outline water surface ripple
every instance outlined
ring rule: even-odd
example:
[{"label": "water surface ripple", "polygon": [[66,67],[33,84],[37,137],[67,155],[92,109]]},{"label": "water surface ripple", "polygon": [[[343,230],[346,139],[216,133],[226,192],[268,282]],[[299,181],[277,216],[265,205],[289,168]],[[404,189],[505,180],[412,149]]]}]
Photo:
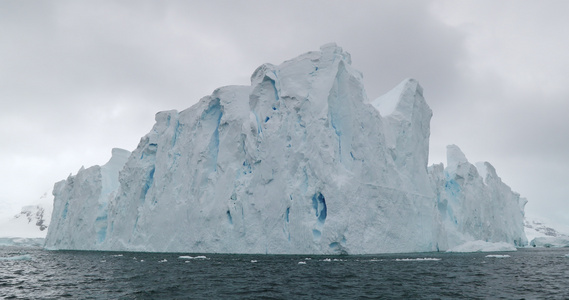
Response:
[{"label": "water surface ripple", "polygon": [[[569,257],[565,256],[569,249],[522,249],[516,252],[500,253],[428,253],[355,256],[214,255],[210,254],[53,251],[29,248],[1,247],[0,252],[0,298],[8,299],[260,299],[491,299],[569,299]],[[490,254],[498,254],[498,257],[486,257]]]}]

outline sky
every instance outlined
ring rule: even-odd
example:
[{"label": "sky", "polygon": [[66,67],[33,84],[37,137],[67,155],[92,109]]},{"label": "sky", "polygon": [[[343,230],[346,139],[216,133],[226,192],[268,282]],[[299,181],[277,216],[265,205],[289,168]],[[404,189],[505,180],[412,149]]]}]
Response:
[{"label": "sky", "polygon": [[352,65],[363,73],[368,99],[375,99],[409,77],[417,79],[424,89],[424,95],[434,114],[431,122],[430,163],[446,162],[446,144],[457,144],[471,162],[488,161],[493,165],[504,182],[529,200],[525,213],[569,227],[569,54],[569,1],[425,1],[254,0],[248,1],[28,1],[0,0],[0,189],[0,217],[17,213],[23,205],[36,201],[45,193],[51,193],[54,183],[77,173],[80,167],[107,163],[114,147],[134,150],[140,140],[153,126],[155,113],[164,110],[187,108],[219,87],[227,85],[249,85],[252,72],[263,63],[278,64],[333,41],[352,55]]}]

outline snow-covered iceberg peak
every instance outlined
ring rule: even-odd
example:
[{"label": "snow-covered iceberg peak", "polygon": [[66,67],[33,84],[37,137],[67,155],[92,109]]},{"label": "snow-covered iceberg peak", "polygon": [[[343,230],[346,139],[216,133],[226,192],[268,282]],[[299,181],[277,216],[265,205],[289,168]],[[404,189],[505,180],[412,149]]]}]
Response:
[{"label": "snow-covered iceberg peak", "polygon": [[456,174],[460,167],[465,167],[472,171],[476,170],[476,168],[473,169],[469,163],[466,157],[459,147],[453,144],[447,146],[447,169],[446,169],[449,174]]},{"label": "snow-covered iceberg peak", "polygon": [[[462,227],[445,223],[448,211],[436,205],[444,201],[446,179],[441,165],[430,172],[427,168],[431,110],[424,100],[422,89],[416,80],[406,80],[379,102],[394,104],[389,113],[376,103],[367,101],[361,73],[351,67],[351,56],[336,44],[327,44],[318,51],[306,53],[279,65],[265,64],[253,72],[250,86],[226,86],[216,90],[186,110],[158,112],[154,126],[128,158],[112,164],[114,170],[124,165],[113,183],[104,183],[104,167],[86,169],[56,185],[54,218],[46,242],[49,248],[76,249],[247,253],[361,253],[404,252],[444,250],[459,243],[452,238],[466,236]],[[500,236],[505,242],[513,243],[511,236]]]},{"label": "snow-covered iceberg peak", "polygon": [[418,191],[428,189],[429,180],[427,176],[424,176],[428,161],[430,129],[430,121],[432,113],[423,96],[423,90],[419,83],[413,79],[406,79],[393,89],[386,94],[371,102],[372,106],[376,108],[380,113],[384,120],[386,143],[392,158],[398,169],[403,172],[404,178],[411,181],[411,186]]},{"label": "snow-covered iceberg peak", "polygon": [[381,116],[385,117],[393,114],[406,115],[412,114],[414,101],[409,101],[409,99],[422,98],[423,96],[423,90],[416,79],[409,78],[404,80],[390,91],[374,100],[370,103],[381,113]]}]

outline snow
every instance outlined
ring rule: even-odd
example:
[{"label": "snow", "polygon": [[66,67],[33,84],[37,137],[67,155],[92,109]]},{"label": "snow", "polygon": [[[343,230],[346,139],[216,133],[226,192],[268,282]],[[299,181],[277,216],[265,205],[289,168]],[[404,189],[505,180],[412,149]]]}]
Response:
[{"label": "snow", "polygon": [[561,236],[557,237],[537,237],[532,240],[531,239],[530,246],[535,247],[544,247],[548,248],[555,247],[569,247],[569,237],[567,236]]},{"label": "snow", "polygon": [[511,244],[503,242],[498,242],[494,243],[478,240],[474,241],[470,241],[452,248],[448,249],[447,252],[488,252],[509,251],[514,251],[518,250]]},{"label": "snow", "polygon": [[[534,216],[526,216],[525,221],[524,219],[525,232],[528,239],[530,246],[535,247],[565,247],[569,246],[569,235],[561,232],[554,228],[547,222],[541,219]],[[554,224],[555,228],[564,228],[558,224]]]},{"label": "snow", "polygon": [[412,84],[414,80],[412,79],[406,79],[394,88],[387,93],[379,97],[370,103],[380,112],[382,117],[385,117],[394,113],[395,113],[397,106],[400,101],[400,97],[404,95],[403,91],[407,88],[410,83]]},{"label": "snow", "polygon": [[186,110],[158,112],[155,117],[156,123],[133,152],[115,149],[108,164],[83,169],[54,186],[54,211],[45,246],[50,249],[218,253],[310,254],[363,254],[405,252],[445,251],[469,241],[479,240],[521,246],[527,244],[523,229],[524,200],[503,183],[489,163],[484,180],[457,146],[448,146],[448,168],[441,164],[428,167],[431,110],[423,97],[423,89],[416,80],[406,79],[392,91],[372,102],[368,101],[360,73],[351,66],[351,56],[334,44],[327,44],[318,51],[309,52],[279,65],[265,64],[253,72],[250,86],[228,86],[217,89]]},{"label": "snow", "polygon": [[209,259],[205,256],[194,256],[196,257],[188,256],[180,256],[177,258],[182,259]]},{"label": "snow", "polygon": [[[38,239],[42,239],[46,237],[48,227],[53,207],[53,197],[46,193],[35,201],[23,206],[20,213],[7,219],[0,220],[0,238],[20,238],[31,239],[32,244],[36,244]],[[19,244],[23,244],[21,240]]]}]

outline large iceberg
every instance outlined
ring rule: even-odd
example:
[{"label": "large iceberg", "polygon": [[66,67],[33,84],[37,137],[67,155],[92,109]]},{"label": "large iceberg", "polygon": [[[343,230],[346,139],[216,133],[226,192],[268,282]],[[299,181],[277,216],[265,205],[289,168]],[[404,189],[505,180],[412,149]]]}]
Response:
[{"label": "large iceberg", "polygon": [[132,153],[115,149],[109,164],[80,170],[76,175],[56,184],[54,190],[54,210],[46,241],[47,249],[118,250],[219,253],[324,254],[358,254],[398,252],[443,251],[470,241],[502,242],[519,246],[527,243],[523,230],[524,199],[503,184],[490,164],[485,163],[478,167],[470,164],[456,146],[449,147],[447,168],[440,164],[428,168],[428,158],[431,111],[416,80],[407,79],[386,95],[368,102],[360,73],[352,67],[350,55],[334,44],[327,44],[320,51],[310,52],[278,65],[264,64],[253,73],[250,86],[230,86],[219,88],[187,110],[158,112],[154,126]]}]

